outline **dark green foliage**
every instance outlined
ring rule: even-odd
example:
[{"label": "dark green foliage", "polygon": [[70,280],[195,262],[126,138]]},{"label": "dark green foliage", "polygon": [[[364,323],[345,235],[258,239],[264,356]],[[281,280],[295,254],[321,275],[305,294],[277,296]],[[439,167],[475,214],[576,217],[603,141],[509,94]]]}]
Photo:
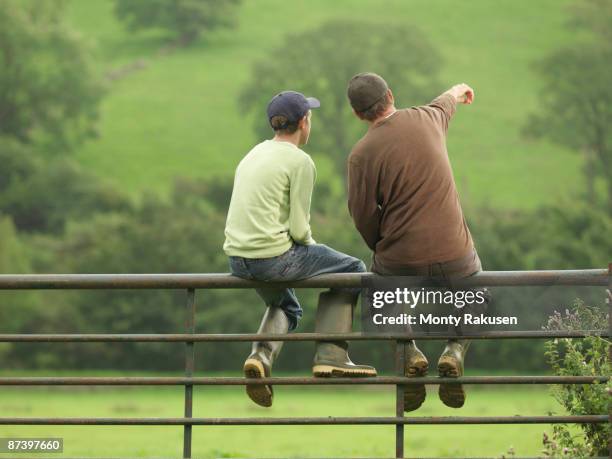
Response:
[{"label": "dark green foliage", "polygon": [[130,30],[135,30],[151,28],[161,28],[170,31],[183,44],[188,44],[192,42],[200,35],[216,28],[236,26],[236,10],[241,0],[116,0],[115,9],[117,17],[127,25]]},{"label": "dark green foliage", "polygon": [[[554,339],[546,342],[546,354],[547,360],[556,375],[570,376],[612,375],[612,365],[608,357],[610,343],[609,339],[596,336],[590,336],[584,339]],[[552,440],[544,437],[545,452],[554,457],[603,456],[608,455],[608,442],[611,434],[610,424],[581,424],[583,435],[573,435],[566,424],[554,427]],[[612,382],[586,385],[553,386],[552,393],[559,403],[572,415],[607,414],[611,407]],[[596,307],[589,306],[577,300],[572,307],[563,314],[557,312],[550,318],[544,329],[554,331],[567,331],[600,329],[608,324],[608,315],[604,306]]]},{"label": "dark green foliage", "polygon": [[21,240],[20,241],[15,227],[10,217],[0,214],[0,273],[26,273],[30,272],[30,261],[27,254],[26,248]]},{"label": "dark green foliage", "polygon": [[585,269],[597,267],[605,268],[612,254],[612,217],[607,215],[603,207],[597,207],[584,201],[566,201],[558,204],[539,208],[532,211],[512,211],[489,208],[473,209],[468,216],[468,222],[485,268],[489,270],[549,269]]},{"label": "dark green foliage", "polygon": [[[0,213],[0,274],[26,274],[31,272],[31,264],[27,246],[19,236],[11,218]],[[40,304],[35,293],[26,291],[17,292],[5,291],[0,291],[0,333],[10,332],[14,330],[22,329],[30,314],[36,314],[40,309]],[[11,343],[0,343],[0,358],[2,362],[9,362],[8,355],[11,349],[19,346],[19,344]]]},{"label": "dark green foliage", "polygon": [[290,89],[318,98],[321,102],[321,108],[313,111],[313,132],[309,144],[310,151],[330,153],[341,177],[345,177],[345,157],[366,128],[353,114],[346,95],[347,83],[354,74],[366,71],[379,73],[385,78],[392,89],[399,107],[424,103],[442,89],[436,80],[441,58],[425,36],[412,25],[382,24],[342,20],[328,22],[315,29],[278,39],[281,45],[253,67],[250,83],[243,89],[239,103],[241,108],[254,114],[255,129],[259,137],[267,137],[272,133],[264,112],[269,100],[280,91]]},{"label": "dark green foliage", "polygon": [[233,185],[233,181],[229,178],[225,177],[212,177],[206,180],[175,179],[173,194],[173,198],[176,203],[181,206],[194,206],[198,207],[204,205],[211,206],[217,211],[224,214],[229,207]]},{"label": "dark green foliage", "polygon": [[0,158],[6,153],[15,167],[11,173],[5,172],[6,179],[0,175],[6,185],[4,189],[0,188],[0,211],[11,216],[19,229],[28,232],[60,232],[68,219],[81,219],[96,213],[124,210],[131,204],[125,196],[93,174],[85,171],[74,162],[67,160],[56,160],[49,162],[35,161],[25,152],[18,153],[14,150],[3,150],[3,143],[0,143]]},{"label": "dark green foliage", "polygon": [[17,182],[25,180],[33,174],[36,169],[38,163],[34,155],[31,147],[24,145],[13,139],[4,137],[0,137],[0,163],[3,167],[0,167],[0,193],[5,192],[12,185]]},{"label": "dark green foliage", "polygon": [[81,38],[66,26],[62,19],[63,2],[52,0],[26,1],[0,0],[0,136],[10,137],[25,143],[37,142],[46,149],[54,151],[65,150],[73,146],[85,137],[93,135],[98,103],[102,94],[101,85],[92,68],[90,57]]}]

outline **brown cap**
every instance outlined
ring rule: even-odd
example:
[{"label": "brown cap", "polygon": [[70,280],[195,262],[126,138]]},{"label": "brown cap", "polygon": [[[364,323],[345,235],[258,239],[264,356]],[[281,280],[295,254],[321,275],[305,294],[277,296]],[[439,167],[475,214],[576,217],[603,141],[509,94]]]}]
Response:
[{"label": "brown cap", "polygon": [[355,111],[360,112],[366,111],[383,98],[389,89],[387,84],[383,78],[376,73],[360,73],[352,77],[348,85],[347,94],[351,105]]}]

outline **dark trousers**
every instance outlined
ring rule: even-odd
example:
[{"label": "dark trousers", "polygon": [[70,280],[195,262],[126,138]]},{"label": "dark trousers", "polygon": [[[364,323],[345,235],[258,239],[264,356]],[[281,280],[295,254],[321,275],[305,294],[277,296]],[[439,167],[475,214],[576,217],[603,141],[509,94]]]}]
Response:
[{"label": "dark trousers", "polygon": [[[390,267],[385,266],[375,260],[370,269],[377,274],[387,276],[418,276],[435,277],[441,279],[441,286],[452,290],[456,290],[453,281],[471,276],[483,270],[481,263],[475,248],[469,254],[457,259],[445,262],[418,266]],[[474,315],[485,314],[491,299],[491,295],[488,289],[484,288],[466,288],[461,290],[482,291],[485,301],[482,303],[472,303],[462,308],[452,307],[452,313],[457,316],[469,313]],[[466,324],[465,325],[463,319],[458,327],[452,326],[449,327],[449,333],[459,336],[465,333],[475,332],[479,327],[478,325]],[[410,330],[409,324],[406,329]]]}]

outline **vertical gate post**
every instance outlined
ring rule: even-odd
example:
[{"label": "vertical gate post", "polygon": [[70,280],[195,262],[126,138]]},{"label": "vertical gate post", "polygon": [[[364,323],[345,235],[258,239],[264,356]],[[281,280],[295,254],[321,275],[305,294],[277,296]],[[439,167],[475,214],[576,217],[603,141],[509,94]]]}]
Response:
[{"label": "vertical gate post", "polygon": [[[187,292],[187,299],[185,325],[185,330],[187,334],[191,334],[195,333],[195,290],[191,287]],[[192,377],[194,372],[194,362],[195,358],[194,345],[194,341],[187,341],[185,344],[185,377]],[[185,384],[184,413],[185,418],[192,418],[193,384]],[[184,425],[184,435],[183,458],[191,458],[192,434],[192,425]]]},{"label": "vertical gate post", "polygon": [[[398,340],[395,344],[395,364],[396,374],[399,376],[404,376],[404,372],[406,353],[406,342]],[[404,424],[396,424],[395,430],[396,444],[396,449],[395,458],[404,458]],[[396,387],[396,417],[404,417],[404,394],[405,386],[398,384]]]}]

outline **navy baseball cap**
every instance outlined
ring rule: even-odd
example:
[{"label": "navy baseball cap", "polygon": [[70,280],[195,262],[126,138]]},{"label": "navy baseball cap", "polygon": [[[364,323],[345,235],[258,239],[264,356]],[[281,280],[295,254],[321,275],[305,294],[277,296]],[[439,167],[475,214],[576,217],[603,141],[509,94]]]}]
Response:
[{"label": "navy baseball cap", "polygon": [[320,103],[319,100],[313,97],[306,97],[301,93],[294,91],[283,91],[272,98],[268,105],[267,110],[268,120],[275,116],[282,116],[286,117],[289,123],[296,123],[302,118],[303,118],[310,109],[320,107]]}]

